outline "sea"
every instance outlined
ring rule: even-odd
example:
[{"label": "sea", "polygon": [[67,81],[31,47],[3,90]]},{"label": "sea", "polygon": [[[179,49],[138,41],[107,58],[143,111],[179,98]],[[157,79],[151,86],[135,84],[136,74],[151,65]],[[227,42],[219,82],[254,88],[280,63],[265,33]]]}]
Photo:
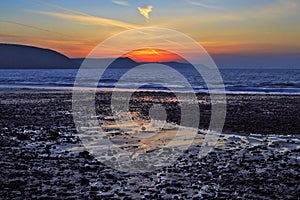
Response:
[{"label": "sea", "polygon": [[[219,69],[220,73],[224,83],[216,83],[216,89],[218,85],[223,84],[225,88],[225,93],[230,94],[287,94],[300,95],[300,69],[254,69]],[[128,90],[135,88],[139,90],[154,91],[170,91],[174,90],[180,92],[190,92],[191,89],[196,93],[209,93],[206,83],[200,75],[189,69],[181,69],[180,71],[188,82],[192,88],[187,88],[175,77],[172,77],[172,74],[161,74],[161,76],[165,76],[167,77],[172,88],[163,86],[165,85],[161,78],[147,80],[152,71],[145,71],[136,78],[119,83],[119,79],[128,72],[128,69],[120,68],[114,68],[106,70],[102,77],[96,80],[91,80],[87,78],[85,88],[114,89],[117,84],[119,89]],[[19,70],[15,69],[13,70],[0,70],[0,88],[17,88],[65,90],[70,90],[74,89],[74,84],[79,71],[75,69],[33,69]],[[92,73],[91,71],[87,73]],[[85,79],[85,77],[80,78]]]}]

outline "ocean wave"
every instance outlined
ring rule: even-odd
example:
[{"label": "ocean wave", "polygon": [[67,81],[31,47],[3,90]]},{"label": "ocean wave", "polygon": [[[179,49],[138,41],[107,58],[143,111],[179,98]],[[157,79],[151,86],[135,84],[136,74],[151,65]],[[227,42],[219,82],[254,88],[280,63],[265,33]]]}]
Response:
[{"label": "ocean wave", "polygon": [[[220,72],[224,81],[224,86],[220,83],[211,81],[209,85],[214,89],[213,92],[222,92],[224,87],[227,94],[243,94],[247,93],[256,94],[300,94],[300,71],[284,70],[224,70]],[[94,88],[94,87],[111,89],[117,87],[123,90],[131,90],[135,88],[139,88],[139,90],[158,91],[199,92],[204,93],[208,93],[208,87],[202,79],[197,75],[192,73],[186,69],[187,78],[193,89],[193,91],[183,86],[179,80],[169,78],[173,82],[167,83],[161,82],[164,80],[148,80],[147,74],[143,74],[135,80],[131,80],[119,82],[118,81],[124,71],[117,69],[112,69],[106,73],[106,75],[99,80],[90,79],[86,77],[82,78],[83,82],[82,87],[90,88]],[[22,71],[18,70],[1,70],[0,77],[0,87],[42,87],[71,88],[74,86],[77,72],[76,70],[26,70]]]}]

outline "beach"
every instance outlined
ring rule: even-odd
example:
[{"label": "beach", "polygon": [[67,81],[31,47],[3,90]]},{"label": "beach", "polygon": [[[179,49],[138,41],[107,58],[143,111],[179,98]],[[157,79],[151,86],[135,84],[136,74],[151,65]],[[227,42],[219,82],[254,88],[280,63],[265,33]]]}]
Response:
[{"label": "beach", "polygon": [[300,0],[228,1],[190,0],[174,1],[84,0],[70,1],[16,0],[1,2],[0,38],[0,200],[55,199],[97,199],[102,200],[155,199],[241,199],[300,200],[300,20]]},{"label": "beach", "polygon": [[[66,199],[83,198],[107,199],[116,198],[125,199],[134,198],[157,199],[161,198],[170,199],[229,198],[244,199],[258,198],[287,199],[295,199],[299,197],[300,159],[300,111],[298,95],[253,94],[233,94],[227,95],[227,112],[223,132],[219,134],[218,142],[212,150],[206,156],[199,158],[198,154],[202,144],[201,137],[205,136],[210,120],[210,99],[208,95],[199,93],[197,97],[199,103],[200,113],[199,131],[189,149],[169,166],[160,168],[150,172],[133,174],[118,171],[105,165],[98,160],[85,148],[76,130],[72,114],[72,91],[47,90],[1,89],[0,125],[0,149],[2,157],[0,161],[0,197],[5,198],[22,199],[43,198],[62,198]],[[147,120],[148,109],[155,103],[163,103],[168,113],[167,120],[173,126],[180,124],[180,114],[176,100],[169,93],[159,92],[137,92],[132,96],[131,107],[133,113],[141,113],[135,115],[137,121]],[[142,150],[141,141],[136,141],[122,132],[118,132],[111,117],[109,92],[103,92],[96,95],[96,102],[97,114],[110,139],[117,140],[122,136],[131,145],[135,145],[138,150]],[[165,133],[166,140],[172,135],[169,128]],[[154,151],[156,146],[152,145],[150,150]],[[153,139],[151,144],[158,140]]]}]

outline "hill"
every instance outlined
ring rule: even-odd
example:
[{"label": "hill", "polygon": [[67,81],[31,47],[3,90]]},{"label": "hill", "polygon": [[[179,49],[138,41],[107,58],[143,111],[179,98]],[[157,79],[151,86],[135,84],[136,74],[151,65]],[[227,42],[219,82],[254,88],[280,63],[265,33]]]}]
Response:
[{"label": "hill", "polygon": [[[15,44],[0,44],[0,69],[78,69],[81,65],[85,58],[74,58],[72,59],[60,53],[53,50],[30,46],[21,45]],[[126,58],[108,59],[88,59],[88,64],[92,67],[99,67],[103,66],[110,61],[114,62],[109,66],[114,68],[123,67],[133,67],[139,64],[129,58],[125,57]]]},{"label": "hill", "polygon": [[89,68],[105,67],[110,63],[112,63],[108,66],[111,68],[131,68],[136,66],[140,63],[138,63],[131,59],[127,57],[121,57],[116,59],[108,58],[73,58],[72,61],[76,63],[79,68],[83,62],[84,60],[85,62],[85,64],[89,66]]},{"label": "hill", "polygon": [[14,44],[0,44],[0,69],[64,69],[77,68],[78,66],[74,61],[62,54],[55,51],[49,49],[45,49],[31,46],[27,46]]}]

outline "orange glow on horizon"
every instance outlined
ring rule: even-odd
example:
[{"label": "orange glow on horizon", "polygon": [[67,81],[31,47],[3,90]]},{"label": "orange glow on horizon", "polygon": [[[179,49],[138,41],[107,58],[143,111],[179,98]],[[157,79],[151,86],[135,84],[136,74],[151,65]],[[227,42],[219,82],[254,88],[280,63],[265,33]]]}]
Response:
[{"label": "orange glow on horizon", "polygon": [[[266,43],[252,42],[219,41],[215,41],[205,42],[202,41],[198,43],[202,45],[209,54],[248,54],[255,53],[257,54],[261,53],[280,54],[283,50],[287,53],[292,53],[299,52],[297,44],[293,46],[294,45],[287,45]],[[87,57],[92,50],[97,46],[95,41],[95,44],[86,44],[75,41],[66,41],[45,39],[37,38],[34,41],[33,38],[27,38],[20,37],[17,41],[11,40],[4,43],[15,44],[19,44],[49,49],[56,51],[70,58],[83,58]],[[152,49],[150,48],[146,49],[141,49],[127,53],[121,57],[128,57],[138,62],[164,62],[175,61],[184,62],[184,59],[178,55],[168,51],[157,49]],[[103,54],[96,55],[92,58],[115,58],[114,54],[108,51]],[[198,56],[191,52],[190,53],[191,56]]]},{"label": "orange glow on horizon", "polygon": [[136,61],[137,62],[166,62],[175,61],[184,62],[184,59],[178,55],[168,51],[157,49],[148,48],[146,49],[141,49],[129,52],[121,57],[128,57]]}]

